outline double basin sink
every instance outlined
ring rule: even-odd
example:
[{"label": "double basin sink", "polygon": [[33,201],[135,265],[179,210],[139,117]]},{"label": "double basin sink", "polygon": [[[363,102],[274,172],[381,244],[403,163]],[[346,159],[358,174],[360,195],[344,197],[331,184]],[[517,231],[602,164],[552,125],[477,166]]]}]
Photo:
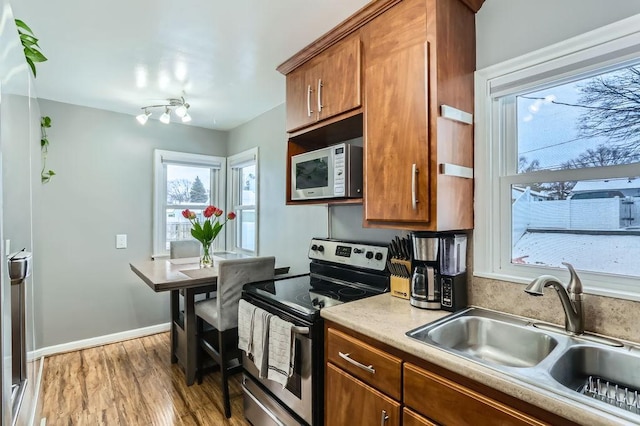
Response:
[{"label": "double basin sink", "polygon": [[469,308],[407,332],[407,336],[501,372],[513,378],[599,409],[634,422],[640,422],[640,348],[614,340],[588,334],[572,337],[561,328],[528,320],[524,318],[477,308]]}]

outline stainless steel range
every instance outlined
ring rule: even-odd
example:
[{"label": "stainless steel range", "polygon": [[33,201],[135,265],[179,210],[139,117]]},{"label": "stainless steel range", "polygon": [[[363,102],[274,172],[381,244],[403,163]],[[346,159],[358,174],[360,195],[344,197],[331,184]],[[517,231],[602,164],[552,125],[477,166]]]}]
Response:
[{"label": "stainless steel range", "polygon": [[274,425],[323,425],[324,349],[323,322],[319,312],[323,308],[383,293],[389,291],[389,275],[386,270],[387,244],[367,243],[329,239],[312,239],[309,249],[310,274],[279,280],[248,284],[243,287],[243,299],[294,324],[295,346],[294,373],[284,390],[280,384],[259,377],[254,363],[244,356],[243,361],[244,370],[243,383],[245,417],[255,426]]}]

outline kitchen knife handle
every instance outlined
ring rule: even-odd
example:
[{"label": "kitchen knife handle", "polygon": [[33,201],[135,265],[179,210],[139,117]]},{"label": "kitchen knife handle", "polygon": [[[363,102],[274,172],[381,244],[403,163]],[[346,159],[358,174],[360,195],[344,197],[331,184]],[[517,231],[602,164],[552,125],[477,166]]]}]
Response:
[{"label": "kitchen knife handle", "polygon": [[322,106],[323,108],[322,101],[322,89],[323,85],[322,83],[322,79],[318,79],[317,94],[317,101],[318,111],[319,113],[322,112]]},{"label": "kitchen knife handle", "polygon": [[311,109],[311,94],[313,90],[311,85],[308,85],[307,96],[307,109],[308,117],[311,117],[311,115],[313,112]]},{"label": "kitchen knife handle", "polygon": [[371,374],[375,374],[375,370],[372,365],[365,365],[351,358],[349,353],[344,353],[339,351],[338,353],[340,357],[347,361],[348,362],[362,369],[371,373]]},{"label": "kitchen knife handle", "polygon": [[417,196],[417,190],[416,186],[417,182],[417,177],[418,171],[417,164],[414,163],[412,166],[412,206],[413,210],[416,210],[418,201]]}]

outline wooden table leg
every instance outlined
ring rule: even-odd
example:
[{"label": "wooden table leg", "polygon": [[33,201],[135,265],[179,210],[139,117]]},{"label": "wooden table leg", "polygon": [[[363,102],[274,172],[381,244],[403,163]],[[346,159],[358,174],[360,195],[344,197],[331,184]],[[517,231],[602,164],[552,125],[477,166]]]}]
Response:
[{"label": "wooden table leg", "polygon": [[177,329],[179,321],[179,290],[171,290],[170,293],[170,302],[171,324],[170,332],[171,342],[171,363],[177,363],[178,359],[177,355],[178,335],[178,331]]},{"label": "wooden table leg", "polygon": [[196,320],[194,304],[195,300],[196,289],[192,288],[187,288],[184,292],[184,330],[186,342],[186,345],[184,366],[186,378],[186,384],[189,386],[195,382],[198,345],[196,333]]}]

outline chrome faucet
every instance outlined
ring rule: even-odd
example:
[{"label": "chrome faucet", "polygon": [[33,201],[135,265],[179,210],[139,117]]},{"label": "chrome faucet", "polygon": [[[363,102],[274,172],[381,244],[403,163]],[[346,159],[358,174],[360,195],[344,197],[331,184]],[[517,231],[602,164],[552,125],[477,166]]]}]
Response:
[{"label": "chrome faucet", "polygon": [[582,296],[583,292],[582,284],[575,270],[571,264],[563,262],[562,264],[568,268],[571,276],[566,290],[558,278],[550,275],[543,275],[535,279],[526,287],[524,291],[531,295],[538,296],[542,296],[544,287],[552,286],[556,290],[562,304],[565,315],[565,328],[568,333],[577,335],[584,333],[584,321],[583,300]]}]

